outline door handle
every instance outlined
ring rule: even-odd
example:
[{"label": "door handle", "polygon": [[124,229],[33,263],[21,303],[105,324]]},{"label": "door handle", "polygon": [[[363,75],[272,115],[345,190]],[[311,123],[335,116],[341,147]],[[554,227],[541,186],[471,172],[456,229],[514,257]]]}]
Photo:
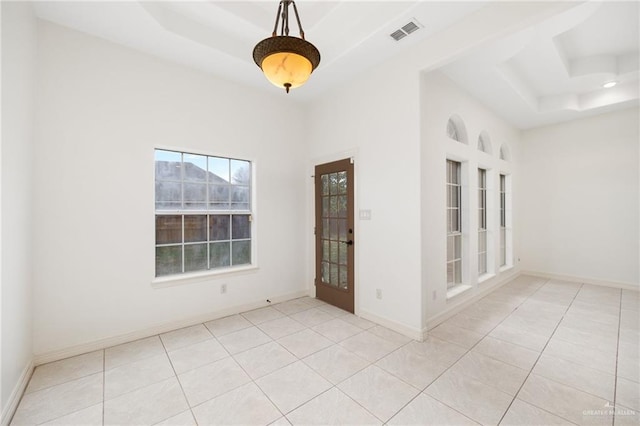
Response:
[{"label": "door handle", "polygon": [[350,241],[341,241],[339,242],[347,245],[351,245],[350,246],[354,244],[353,240],[348,240]]}]

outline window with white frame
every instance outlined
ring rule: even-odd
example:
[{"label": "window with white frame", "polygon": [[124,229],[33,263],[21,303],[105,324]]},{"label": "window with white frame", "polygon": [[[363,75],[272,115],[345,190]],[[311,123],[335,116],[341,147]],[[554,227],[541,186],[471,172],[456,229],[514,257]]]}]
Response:
[{"label": "window with white frame", "polygon": [[462,197],[461,172],[461,163],[447,159],[447,179],[446,183],[447,197],[447,288],[450,289],[458,284],[462,283]]},{"label": "window with white frame", "polygon": [[487,173],[485,169],[479,168],[478,171],[478,273],[480,276],[487,273]]},{"label": "window with white frame", "polygon": [[155,153],[155,212],[156,256],[155,271],[157,277],[192,272],[211,270],[251,264],[252,258],[251,162],[244,160],[157,149]]},{"label": "window with white frame", "polygon": [[500,192],[500,266],[505,266],[507,263],[507,218],[506,179],[506,175],[500,174],[499,176],[500,184],[499,182],[500,189],[499,194]]},{"label": "window with white frame", "polygon": [[447,123],[446,132],[449,138],[462,143],[466,144],[468,143],[466,129],[463,121],[458,115],[454,115],[449,118]]}]

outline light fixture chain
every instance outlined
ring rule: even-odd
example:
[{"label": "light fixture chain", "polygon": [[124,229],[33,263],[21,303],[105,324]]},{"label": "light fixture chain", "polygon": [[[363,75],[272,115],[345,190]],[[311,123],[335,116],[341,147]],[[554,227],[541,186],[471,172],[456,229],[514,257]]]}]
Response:
[{"label": "light fixture chain", "polygon": [[302,27],[298,12],[297,7],[295,3],[296,2],[292,0],[291,2],[293,5],[293,7],[296,18],[300,33],[301,38],[304,40],[305,38],[304,32]]},{"label": "light fixture chain", "polygon": [[282,14],[283,22],[283,29],[281,34],[284,35],[288,36],[289,34],[289,20],[288,13],[289,5],[291,1],[289,0],[283,0],[284,6]]},{"label": "light fixture chain", "polygon": [[274,28],[272,35],[273,37],[277,36],[277,29],[281,12],[282,6],[282,2],[279,3],[278,11],[276,15],[276,18]]}]

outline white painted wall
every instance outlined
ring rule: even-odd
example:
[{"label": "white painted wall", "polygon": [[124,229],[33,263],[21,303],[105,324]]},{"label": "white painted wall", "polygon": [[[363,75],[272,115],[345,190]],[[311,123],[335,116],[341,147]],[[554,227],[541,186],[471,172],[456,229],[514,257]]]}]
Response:
[{"label": "white painted wall", "polygon": [[[517,260],[520,252],[520,234],[521,224],[518,219],[518,204],[522,198],[520,186],[521,174],[517,167],[520,156],[520,131],[497,116],[460,88],[440,71],[422,74],[420,91],[421,95],[421,138],[422,258],[422,283],[424,290],[424,319],[427,326],[431,326],[437,317],[505,280],[520,270]],[[462,199],[463,233],[463,284],[471,287],[466,292],[447,300],[446,271],[446,159],[462,162],[463,178]],[[499,264],[499,174],[511,175],[513,208],[512,259],[511,268],[501,270]],[[479,167],[487,169],[487,214],[490,251],[493,255],[489,269],[491,276],[485,276],[479,284],[477,250],[478,203],[477,190],[477,171]],[[448,119],[455,114],[459,116],[465,124],[468,141],[466,145],[448,138],[446,131]],[[483,130],[487,132],[492,146],[491,155],[477,150],[478,137]],[[500,147],[504,144],[508,146],[512,156],[510,161],[499,160]]]},{"label": "white painted wall", "polygon": [[1,276],[1,326],[0,343],[1,375],[0,395],[3,425],[10,410],[9,405],[17,400],[21,380],[28,371],[32,357],[32,269],[33,265],[32,248],[32,168],[31,163],[33,144],[34,102],[34,80],[36,61],[36,20],[29,2],[2,2],[2,134],[1,157]]},{"label": "white painted wall", "polygon": [[[308,155],[310,161],[309,172],[313,171],[313,165],[355,154],[356,222],[355,234],[356,290],[356,313],[375,319],[408,333],[419,333],[421,329],[420,278],[420,249],[418,237],[420,221],[418,97],[418,73],[410,67],[393,62],[387,62],[346,85],[332,91],[311,105],[309,110]],[[309,225],[307,233],[309,240],[309,281],[313,283],[313,200],[309,205]],[[371,210],[371,220],[358,220],[358,209]],[[376,299],[376,289],[382,290],[382,299]],[[309,181],[309,193],[313,195],[313,188]]]},{"label": "white painted wall", "polygon": [[[305,171],[303,138],[304,116],[288,97],[259,94],[247,88],[42,21],[39,34],[40,50],[35,168],[35,279],[34,350],[36,355],[209,314],[239,306],[308,290],[304,278],[305,265],[297,259],[304,246]],[[253,160],[257,176],[257,231],[259,270],[249,273],[213,278],[191,284],[154,290],[150,284],[154,276],[154,148],[158,146]],[[228,283],[228,294],[220,295],[221,283]]]},{"label": "white painted wall", "polygon": [[[440,269],[430,269],[433,264],[442,269],[445,264],[431,255],[445,256],[444,241],[440,234],[434,235],[424,229],[425,225],[443,234],[446,225],[425,220],[431,210],[444,213],[444,199],[422,188],[432,172],[444,194],[444,172],[431,168],[433,160],[444,170],[444,156],[424,160],[425,140],[422,127],[424,92],[421,88],[421,71],[435,69],[486,43],[522,30],[572,6],[568,4],[531,2],[491,4],[400,54],[328,92],[309,106],[309,173],[313,170],[312,165],[356,154],[356,216],[359,209],[372,210],[371,221],[356,219],[356,312],[374,318],[414,336],[423,332],[427,319],[453,308],[452,303],[446,304],[442,295],[435,306],[425,299],[432,289],[447,287]],[[307,207],[307,282],[313,282],[313,201],[309,196]],[[511,127],[495,124],[510,142],[517,139]],[[466,97],[474,112],[483,110],[478,119],[490,116],[483,107]],[[495,284],[507,274],[486,282],[485,288]],[[382,289],[383,299],[375,299],[376,289]],[[434,238],[433,246],[428,253],[423,252]],[[309,179],[307,193],[312,194],[313,188]],[[491,125],[500,121],[491,115]],[[433,200],[443,206],[434,209]],[[458,304],[470,296],[455,299]]]},{"label": "white painted wall", "polygon": [[640,243],[639,226],[639,110],[635,108],[551,126],[523,131],[522,161],[523,191],[527,196],[521,202],[523,217],[523,268],[530,271],[580,278],[590,281],[624,284],[639,288]]}]

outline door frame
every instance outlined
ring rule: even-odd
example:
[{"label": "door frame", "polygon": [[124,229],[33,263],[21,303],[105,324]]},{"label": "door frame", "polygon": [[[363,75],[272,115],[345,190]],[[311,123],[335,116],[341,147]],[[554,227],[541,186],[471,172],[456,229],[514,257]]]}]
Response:
[{"label": "door frame", "polygon": [[[358,187],[358,149],[353,149],[310,159],[307,169],[310,177],[308,184],[307,199],[308,214],[307,215],[307,234],[308,238],[307,245],[308,250],[307,261],[307,273],[308,293],[310,297],[316,297],[316,291],[315,283],[316,273],[316,266],[315,247],[316,241],[314,233],[315,221],[315,166],[345,159],[351,159],[353,163],[353,187],[354,195],[353,199],[354,219],[354,236],[356,236],[355,245],[358,246],[360,233],[359,218]],[[360,309],[360,299],[359,295],[360,291],[359,280],[359,257],[360,249],[355,249],[353,264],[354,278],[354,314],[358,316]]]}]

